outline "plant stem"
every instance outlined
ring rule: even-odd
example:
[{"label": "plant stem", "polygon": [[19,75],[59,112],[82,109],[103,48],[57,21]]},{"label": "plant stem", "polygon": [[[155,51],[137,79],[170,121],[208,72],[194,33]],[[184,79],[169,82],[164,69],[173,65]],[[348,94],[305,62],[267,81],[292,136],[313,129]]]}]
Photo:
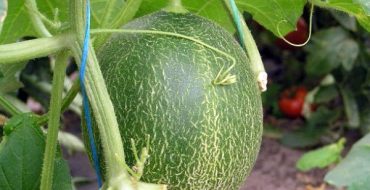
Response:
[{"label": "plant stem", "polygon": [[[109,97],[109,95],[94,51],[90,43],[89,47],[88,62],[86,70],[86,78],[85,78],[87,94],[90,100],[95,119],[97,123],[102,142],[104,153],[104,157],[107,169],[107,180],[120,176],[126,181],[131,180],[126,170],[120,167],[118,167],[120,162],[125,162],[125,158],[123,149],[123,145],[120,134],[113,105]],[[81,1],[70,1],[71,5],[70,10],[71,10],[72,26],[72,30],[76,31],[77,38],[72,49],[76,60],[80,63],[81,57],[81,50],[84,34],[84,16],[85,4]]]},{"label": "plant stem", "polygon": [[[62,104],[61,113],[63,113],[73,101],[76,96],[79,92],[80,90],[79,79],[78,79],[74,81],[72,86],[65,96],[62,101]],[[50,113],[47,113],[39,117],[37,124],[40,125],[44,125],[47,123]]]},{"label": "plant stem", "polygon": [[49,37],[53,36],[51,34],[46,27],[43,22],[39,15],[39,14],[36,2],[35,0],[25,0],[25,6],[28,10],[29,15],[32,23],[37,34],[41,37]]},{"label": "plant stem", "polygon": [[67,48],[71,42],[71,34],[62,34],[62,35],[51,37],[31,40],[4,45],[0,45],[0,64],[13,63],[46,56],[50,55]]},{"label": "plant stem", "polygon": [[57,55],[56,60],[56,65],[54,71],[53,82],[53,86],[51,95],[50,106],[50,115],[48,123],[48,130],[46,142],[46,146],[44,156],[41,178],[40,190],[48,190],[52,189],[54,169],[54,163],[56,152],[57,145],[57,141],[61,111],[62,103],[62,96],[64,85],[64,80],[66,72],[65,72],[67,65],[68,57],[69,55],[67,51],[62,51]]},{"label": "plant stem", "polygon": [[7,112],[12,116],[17,115],[21,113],[23,113],[17,108],[8,100],[2,95],[0,95],[0,106]]},{"label": "plant stem", "polygon": [[182,5],[181,0],[171,0],[167,7],[163,10],[170,12],[177,13],[186,13],[189,11],[185,9]]},{"label": "plant stem", "polygon": [[[86,73],[84,81],[86,82],[86,91],[90,101],[95,120],[97,124],[102,145],[106,169],[106,181],[101,189],[114,189],[137,190],[165,190],[167,185],[148,184],[139,182],[129,175],[126,168],[121,165],[126,165],[123,146],[113,105],[106,87],[96,56],[95,52],[91,44],[89,44],[88,63],[86,69]],[[75,41],[71,47],[76,60],[80,62],[82,54],[81,48],[83,44],[85,20],[84,13],[86,4],[81,0],[70,1],[70,5],[72,29],[77,35]]]},{"label": "plant stem", "polygon": [[[243,18],[243,16],[238,10],[236,14],[239,14],[239,20],[235,20],[241,24],[241,30],[243,31],[238,31],[241,33],[242,39],[242,44],[244,44],[244,48],[250,60],[251,67],[259,86],[261,91],[264,91],[268,89],[266,88],[267,82],[267,74],[264,67],[258,48],[250,31],[248,27]],[[232,14],[233,16],[233,8],[231,7],[230,0],[224,0],[224,2],[228,9],[231,15]]]}]

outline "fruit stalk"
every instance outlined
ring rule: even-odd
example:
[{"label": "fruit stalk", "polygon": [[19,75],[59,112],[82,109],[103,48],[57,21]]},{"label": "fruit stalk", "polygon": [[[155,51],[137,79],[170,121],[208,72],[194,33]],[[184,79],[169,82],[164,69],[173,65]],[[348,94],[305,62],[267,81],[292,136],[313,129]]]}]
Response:
[{"label": "fruit stalk", "polygon": [[182,6],[182,4],[181,0],[171,0],[167,7],[163,10],[170,12],[177,13],[185,13],[189,12]]}]

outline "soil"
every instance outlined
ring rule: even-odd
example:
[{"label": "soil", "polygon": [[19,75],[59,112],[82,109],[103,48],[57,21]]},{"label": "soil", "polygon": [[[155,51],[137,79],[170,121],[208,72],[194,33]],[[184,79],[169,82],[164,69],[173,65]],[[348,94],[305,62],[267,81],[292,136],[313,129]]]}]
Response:
[{"label": "soil", "polygon": [[[251,174],[246,181],[245,185],[239,190],[334,190],[334,188],[329,186],[323,182],[323,178],[327,170],[319,170],[319,169],[304,173],[300,172],[295,169],[295,163],[305,151],[291,149],[283,146],[276,140],[264,137],[263,139],[261,149],[255,166]],[[69,163],[72,175],[77,182],[76,186],[78,190],[94,190],[98,189],[95,174],[85,153],[78,153],[78,152],[71,154],[64,150],[64,155]],[[66,112],[63,123],[65,123],[64,129],[77,135],[80,136],[80,119],[76,115]]]},{"label": "soil", "polygon": [[264,138],[262,144],[260,152],[254,168],[250,176],[247,178],[246,183],[240,190],[334,190],[334,188],[329,186],[322,181],[327,171],[323,169],[318,169],[308,172],[303,173],[296,170],[295,165],[296,162],[304,152],[302,151],[291,149],[283,146],[275,140],[267,138]]}]

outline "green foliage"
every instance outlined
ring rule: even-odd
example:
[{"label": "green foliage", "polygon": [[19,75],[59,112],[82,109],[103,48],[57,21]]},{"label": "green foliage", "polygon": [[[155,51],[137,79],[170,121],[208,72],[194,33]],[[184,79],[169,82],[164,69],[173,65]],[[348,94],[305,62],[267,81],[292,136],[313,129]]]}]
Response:
[{"label": "green foliage", "polygon": [[0,0],[0,33],[1,35],[2,27],[3,23],[7,14],[7,0]]},{"label": "green foliage", "polygon": [[[134,17],[142,2],[142,0],[126,0],[106,1],[92,0],[92,28],[113,28],[111,29],[120,28],[124,24],[131,20]],[[105,41],[109,35],[101,35],[96,38],[94,43],[96,48],[97,47],[101,46]]]},{"label": "green foliage", "polygon": [[314,97],[314,102],[317,103],[327,103],[335,98],[339,95],[336,85],[331,85],[327,86],[320,86],[317,92]]},{"label": "green foliage", "polygon": [[[3,30],[0,36],[0,44],[15,42],[21,38],[27,36],[33,36],[38,37],[32,25],[29,15],[25,6],[25,0],[10,0],[8,6],[8,14],[6,18],[4,23]],[[58,18],[63,24],[67,21],[68,15],[68,1],[51,0],[39,0],[37,1],[40,12],[49,18],[53,18],[59,11]]]},{"label": "green foliage", "polygon": [[347,13],[356,17],[358,21],[366,30],[370,32],[370,6],[368,2],[368,0],[329,0],[325,1],[317,0],[313,0],[314,3],[318,5],[323,7],[328,8],[339,10]]},{"label": "green foliage", "polygon": [[[35,119],[30,113],[16,116],[7,122],[7,123],[4,127],[5,135],[0,145],[0,189],[5,190],[21,189],[23,190],[39,189],[41,171],[45,146],[45,139],[46,139],[39,126],[35,125]],[[71,179],[67,163],[64,161],[59,153],[55,162],[54,182],[53,189],[60,190],[65,190],[72,189]]]},{"label": "green foliage", "polygon": [[296,166],[299,170],[303,171],[307,171],[312,169],[315,168],[324,168],[330,165],[331,164],[338,162],[341,158],[341,153],[344,147],[345,139],[343,138],[336,143],[334,143],[306,153],[297,161]]},{"label": "green foliage", "polygon": [[[306,2],[305,0],[278,0],[272,1],[250,0],[235,0],[240,11],[246,11],[253,15],[254,19],[266,28],[273,32],[275,35],[280,36],[278,31],[278,29],[283,36],[296,28],[296,23],[303,12],[303,8]],[[232,20],[224,5],[222,0],[183,0],[183,6],[192,12],[210,19],[218,23],[229,31],[236,31]],[[137,16],[141,16],[161,9],[167,4],[168,0],[143,0],[143,3],[138,12]]]},{"label": "green foliage", "polygon": [[360,124],[360,128],[364,135],[365,134],[366,134],[370,132],[370,109],[368,109],[362,112],[361,113],[361,117],[360,115],[361,120]]},{"label": "green foliage", "polygon": [[306,71],[308,74],[316,76],[321,76],[325,75],[329,73],[334,69],[342,65],[346,70],[350,70],[353,66],[358,56],[360,51],[359,46],[357,42],[351,38],[348,32],[342,28],[338,27],[322,30],[314,34],[311,41],[305,48],[305,49],[308,54],[307,60]]},{"label": "green foliage", "polygon": [[[92,28],[118,28],[123,24],[127,22],[133,18],[137,10],[141,4],[141,0],[123,0],[111,1],[91,0],[92,12]],[[6,20],[5,20],[3,33],[0,37],[0,43],[7,43],[14,42],[19,39],[26,36],[32,36],[39,37],[35,31],[26,8],[25,0],[13,0],[9,2],[9,13]],[[62,26],[59,30],[63,30],[69,25],[68,21],[69,15],[68,1],[52,0],[38,0],[37,3],[39,11],[50,20],[61,22]],[[58,33],[59,31],[47,25],[48,29],[52,31],[52,33]],[[100,37],[99,42],[105,37]]]},{"label": "green foliage", "polygon": [[330,12],[335,19],[345,28],[352,31],[356,32],[358,30],[356,18],[352,16],[347,14],[344,12],[342,12],[334,10],[330,10]]},{"label": "green foliage", "polygon": [[355,144],[354,144],[352,148],[346,157],[332,170],[325,176],[325,181],[331,184],[339,187],[348,186],[348,189],[359,190],[370,189],[370,185],[369,181],[370,177],[370,159],[369,161],[370,153],[370,133],[360,140]]},{"label": "green foliage", "polygon": [[301,148],[308,147],[316,145],[320,142],[321,137],[326,133],[331,122],[335,121],[339,116],[339,112],[330,110],[324,106],[320,106],[315,112],[313,112],[311,116],[305,124],[299,130],[291,132],[286,132],[282,137],[281,141],[283,145],[294,148]]},{"label": "green foliage", "polygon": [[357,102],[353,93],[349,88],[345,87],[340,87],[340,92],[343,100],[345,111],[347,118],[348,122],[348,126],[354,128],[359,126],[360,122],[359,110]]},{"label": "green foliage", "polygon": [[23,86],[19,79],[20,70],[22,70],[25,66],[26,62],[21,62],[17,63],[9,65],[4,65],[0,64],[0,72],[2,75],[0,78],[0,93],[7,93],[16,91],[19,88]]}]

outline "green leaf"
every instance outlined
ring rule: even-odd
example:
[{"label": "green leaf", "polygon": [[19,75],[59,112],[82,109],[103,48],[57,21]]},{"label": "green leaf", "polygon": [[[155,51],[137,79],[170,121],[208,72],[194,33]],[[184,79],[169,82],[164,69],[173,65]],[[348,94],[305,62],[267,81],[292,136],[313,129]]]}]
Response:
[{"label": "green leaf", "polygon": [[20,80],[24,85],[23,90],[26,92],[36,100],[42,104],[44,108],[48,108],[50,101],[50,93],[52,89],[51,80],[52,82],[52,71],[50,62],[50,58],[40,58],[29,61],[28,65],[22,71],[20,75]]},{"label": "green leaf", "polygon": [[[39,189],[44,150],[45,148],[45,137],[40,128],[35,123],[33,116],[30,114],[24,114],[13,117],[5,126],[4,129],[6,131],[6,135],[0,145],[0,189],[5,190],[12,190],[17,189],[28,190]],[[58,190],[65,190],[72,189],[71,179],[68,167],[66,163],[59,154],[55,162],[55,168],[53,189]]]},{"label": "green leaf", "polygon": [[0,65],[0,72],[1,72],[3,76],[0,79],[0,93],[4,93],[3,94],[16,91],[17,90],[23,86],[21,82],[19,80],[19,75],[22,69],[25,67],[26,63],[27,62],[22,62],[18,63],[5,65]]},{"label": "green leaf", "polygon": [[340,110],[330,110],[327,108],[323,106],[320,106],[316,111],[312,113],[311,117],[308,119],[307,124],[308,126],[313,127],[317,127],[321,126],[321,127],[329,125],[332,122],[336,120],[340,115]]},{"label": "green leaf", "polygon": [[[112,0],[108,1],[96,0],[92,0],[91,7],[92,5],[92,28],[107,28],[114,29],[119,28],[133,18],[138,10],[143,0]],[[106,39],[110,35],[99,35],[94,42],[95,47],[99,47]]]},{"label": "green leaf", "polygon": [[[369,189],[370,169],[370,133],[353,145],[353,146],[348,154],[334,169],[327,173],[325,177],[325,181],[329,183],[338,187],[350,186],[355,187],[359,187],[363,186],[367,184],[367,188],[363,188],[360,190]],[[361,189],[355,188],[351,188],[354,189],[359,190]]]},{"label": "green leaf", "polygon": [[321,106],[314,112],[312,114],[304,126],[302,126],[299,130],[285,133],[282,138],[281,141],[282,144],[293,148],[301,148],[313,146],[318,144],[322,135],[324,135],[327,130],[327,126],[333,121],[339,117],[339,110],[334,111],[330,110],[325,107]]},{"label": "green leaf", "polygon": [[[0,36],[0,44],[15,42],[21,38],[27,36],[33,36],[38,37],[32,25],[30,20],[29,15],[25,6],[25,0],[10,0],[8,6],[8,14],[5,20],[2,33]],[[39,10],[44,15],[49,18],[53,18],[56,13],[56,7],[59,11],[59,20],[63,23],[67,22],[68,16],[68,1],[52,0],[37,0]]]},{"label": "green leaf", "polygon": [[361,111],[360,119],[361,117],[360,128],[363,134],[366,134],[370,132],[370,110],[368,107],[368,109],[362,112]]},{"label": "green leaf", "polygon": [[365,190],[370,189],[370,180],[367,179],[362,181],[357,182],[354,184],[352,184],[348,186],[348,190]]},{"label": "green leaf", "polygon": [[304,6],[306,4],[306,0],[275,0],[271,1],[251,0],[238,0],[237,3],[242,11],[246,11],[252,14],[254,19],[262,25],[267,29],[273,32],[276,36],[280,36],[278,30],[280,30],[281,34],[284,35],[296,29],[296,24],[300,16],[302,15]]},{"label": "green leaf", "polygon": [[347,118],[348,122],[348,126],[354,128],[359,127],[360,123],[360,119],[358,105],[352,91],[348,88],[344,87],[339,87],[342,98],[344,103],[345,111]]},{"label": "green leaf", "polygon": [[307,73],[311,75],[318,76],[325,75],[329,73],[334,69],[342,65],[348,70],[352,68],[359,54],[359,46],[357,42],[351,38],[347,32],[343,29],[339,27],[335,27],[315,33],[312,37],[311,41],[305,48],[308,54],[306,67],[305,68]]},{"label": "green leaf", "polygon": [[320,136],[324,134],[325,130],[326,129],[322,127],[314,128],[313,129],[306,126],[302,126],[302,128],[297,131],[289,132],[288,133],[284,133],[281,139],[281,143],[286,146],[293,148],[301,148],[308,147],[316,145],[320,142]]},{"label": "green leaf", "polygon": [[335,19],[345,28],[352,31],[357,31],[357,25],[356,18],[347,14],[343,12],[341,12],[334,10],[330,10],[330,12]]},{"label": "green leaf", "polygon": [[[92,12],[92,28],[118,28],[133,18],[141,3],[141,0],[91,0]],[[0,44],[14,42],[22,37],[29,36],[39,37],[34,30],[25,5],[25,0],[11,0],[9,3],[9,8],[8,15],[5,21],[3,33],[0,37]],[[37,5],[40,12],[52,21],[56,14],[56,8],[59,10],[58,19],[64,26],[68,22],[69,14],[69,10],[68,1],[62,0],[37,0]],[[48,29],[55,33],[59,31],[55,31],[50,27]]]},{"label": "green leaf", "polygon": [[310,151],[306,153],[297,161],[296,166],[300,171],[308,171],[315,168],[324,168],[340,160],[341,158],[341,153],[344,147],[345,139],[341,139],[336,143],[330,144],[315,150]]},{"label": "green leaf", "polygon": [[315,93],[314,102],[317,103],[326,103],[332,100],[338,96],[339,94],[337,89],[335,85],[331,85],[327,86],[320,86],[316,94]]},{"label": "green leaf", "polygon": [[320,0],[313,0],[314,4],[318,4],[317,5],[325,8],[329,8],[339,10],[347,13],[356,17],[359,22],[366,30],[370,32],[370,8],[369,1],[367,0],[328,0],[324,1]]},{"label": "green leaf", "polygon": [[7,14],[7,0],[0,0],[0,33],[1,35],[2,27],[3,23]]},{"label": "green leaf", "polygon": [[[256,21],[275,34],[275,35],[279,36],[278,29],[284,35],[291,31],[295,30],[297,22],[303,11],[306,0],[275,0],[271,1],[251,0],[236,0],[236,4],[241,12],[245,11],[250,13]],[[182,2],[185,8],[192,12],[210,19],[216,22],[228,30],[234,33],[235,29],[233,22],[222,1],[223,0],[183,0]],[[142,16],[161,9],[167,5],[168,0],[143,0],[143,3],[138,12],[137,17]]]}]

